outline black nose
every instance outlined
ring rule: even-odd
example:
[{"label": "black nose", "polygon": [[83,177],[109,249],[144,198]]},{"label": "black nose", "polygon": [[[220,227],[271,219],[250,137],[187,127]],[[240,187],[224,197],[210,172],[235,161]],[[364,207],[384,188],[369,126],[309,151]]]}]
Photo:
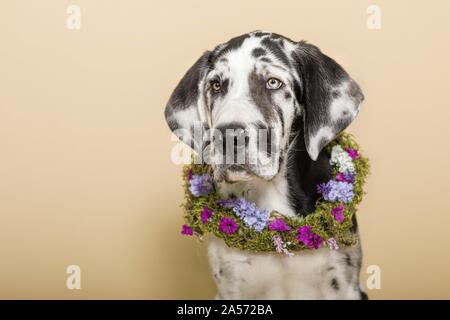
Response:
[{"label": "black nose", "polygon": [[245,126],[239,123],[232,123],[226,124],[216,127],[217,132],[215,134],[215,148],[221,148],[224,156],[227,158],[227,164],[232,158],[235,165],[237,160],[237,155],[244,152],[249,140],[245,130]]}]

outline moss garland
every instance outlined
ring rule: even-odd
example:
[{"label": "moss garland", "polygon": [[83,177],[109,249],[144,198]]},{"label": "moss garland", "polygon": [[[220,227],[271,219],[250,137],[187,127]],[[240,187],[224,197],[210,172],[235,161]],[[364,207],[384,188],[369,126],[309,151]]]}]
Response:
[{"label": "moss garland", "polygon": [[[357,206],[361,201],[364,194],[363,186],[369,173],[369,160],[360,154],[353,162],[355,169],[355,181],[353,185],[354,196],[352,201],[345,204],[343,212],[344,220],[340,224],[331,213],[331,210],[339,205],[339,201],[326,201],[320,197],[316,203],[316,210],[305,217],[287,217],[276,211],[271,212],[270,219],[282,217],[291,230],[283,232],[271,231],[266,226],[261,233],[247,226],[232,210],[225,208],[217,203],[221,198],[216,189],[206,196],[194,197],[189,190],[189,172],[195,175],[201,175],[205,173],[213,175],[212,169],[209,165],[201,164],[193,164],[185,166],[183,170],[183,176],[185,192],[185,202],[183,206],[185,210],[184,217],[187,225],[193,229],[194,234],[201,239],[204,234],[211,233],[224,240],[227,246],[253,252],[276,252],[273,236],[279,236],[286,245],[289,251],[308,250],[309,248],[297,240],[298,228],[307,225],[311,226],[311,231],[322,237],[324,241],[334,238],[340,246],[351,246],[358,242],[357,236],[350,231],[352,225],[352,218],[357,210]],[[330,152],[333,147],[338,144],[343,148],[350,148],[359,150],[359,146],[351,135],[343,132],[325,148]],[[219,230],[220,220],[225,217],[232,217],[238,225],[238,230],[232,234],[225,234]],[[202,223],[200,216],[202,209],[206,206],[214,212],[206,224]],[[332,176],[334,180],[338,172],[338,168],[334,165]]]}]

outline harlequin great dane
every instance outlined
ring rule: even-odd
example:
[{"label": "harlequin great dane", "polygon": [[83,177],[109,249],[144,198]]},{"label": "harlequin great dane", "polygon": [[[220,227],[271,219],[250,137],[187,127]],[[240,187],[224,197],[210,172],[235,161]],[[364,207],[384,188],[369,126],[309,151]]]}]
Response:
[{"label": "harlequin great dane", "polygon": [[[315,46],[303,41],[296,42],[275,33],[255,31],[234,38],[203,54],[187,72],[174,90],[165,109],[165,116],[170,128],[180,139],[206,158],[213,167],[214,177],[221,195],[226,198],[245,194],[246,199],[267,210],[275,210],[287,216],[305,216],[314,211],[317,198],[316,186],[331,179],[330,155],[322,149],[353,121],[357,114],[364,97],[359,86],[338,63],[323,53]],[[221,239],[213,237],[208,242],[208,253],[212,271],[218,290],[216,298],[223,299],[364,299],[368,296],[360,289],[359,278],[362,256],[360,244],[335,251],[324,248],[298,252],[292,257],[274,253],[251,253],[227,247]],[[241,129],[254,128],[270,130],[269,151],[253,148],[253,153],[263,153],[267,161],[246,162],[237,164],[220,161],[224,150],[217,147],[223,143],[209,143],[211,129],[221,132],[230,129]],[[355,217],[352,231],[358,233]],[[257,142],[245,140],[246,147]],[[227,134],[222,140],[231,140]],[[234,135],[231,145],[237,140]],[[236,145],[233,151],[240,152]]]}]

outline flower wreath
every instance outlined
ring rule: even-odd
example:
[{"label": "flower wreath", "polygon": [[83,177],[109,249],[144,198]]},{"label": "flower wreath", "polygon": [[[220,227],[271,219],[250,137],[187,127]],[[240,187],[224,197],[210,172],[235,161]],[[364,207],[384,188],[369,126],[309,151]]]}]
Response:
[{"label": "flower wreath", "polygon": [[182,226],[181,235],[196,235],[201,239],[204,234],[211,233],[218,237],[223,239],[228,246],[252,252],[277,252],[292,256],[294,250],[317,249],[323,246],[327,246],[332,250],[338,250],[340,246],[349,246],[357,243],[358,239],[355,233],[351,232],[352,218],[355,213],[364,193],[363,186],[369,172],[369,161],[359,153],[359,146],[349,134],[342,133],[327,146],[327,151],[331,153],[330,163],[333,167],[332,174],[332,179],[317,186],[317,192],[322,195],[317,201],[315,211],[304,217],[286,217],[275,211],[271,212],[259,208],[253,203],[246,201],[244,197],[228,199],[222,199],[218,193],[212,175],[212,169],[209,165],[201,164],[193,164],[185,166],[183,172],[186,202],[184,203],[186,224]]}]

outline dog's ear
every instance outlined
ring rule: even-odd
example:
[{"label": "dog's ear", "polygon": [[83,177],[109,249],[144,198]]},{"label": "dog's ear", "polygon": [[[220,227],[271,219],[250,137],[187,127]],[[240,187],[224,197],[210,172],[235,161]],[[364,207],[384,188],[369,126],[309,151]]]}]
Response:
[{"label": "dog's ear", "polygon": [[300,79],[300,85],[296,90],[296,97],[303,109],[302,117],[303,115],[306,148],[312,160],[316,160],[323,147],[331,141],[353,121],[359,111],[360,103],[363,101],[364,97],[359,86],[338,63],[321,52],[317,47],[302,41],[297,44],[297,47],[293,54],[294,64]]},{"label": "dog's ear", "polygon": [[203,148],[203,136],[208,126],[208,122],[205,101],[203,92],[204,90],[204,79],[208,69],[208,61],[210,54],[209,50],[203,54],[185,74],[176,87],[170,97],[165,109],[165,118],[170,128],[178,138],[196,151],[201,152]]}]

